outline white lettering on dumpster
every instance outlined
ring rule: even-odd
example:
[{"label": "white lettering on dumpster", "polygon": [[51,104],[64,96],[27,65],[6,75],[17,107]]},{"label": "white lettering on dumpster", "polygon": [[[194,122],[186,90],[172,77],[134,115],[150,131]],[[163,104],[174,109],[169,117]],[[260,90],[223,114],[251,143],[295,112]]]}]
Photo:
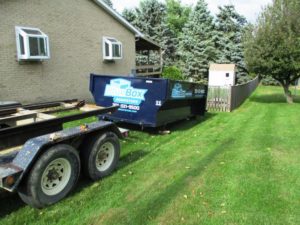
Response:
[{"label": "white lettering on dumpster", "polygon": [[145,100],[145,95],[148,90],[146,89],[140,89],[134,88],[131,86],[131,82],[129,80],[123,79],[117,78],[119,79],[114,79],[110,81],[110,84],[107,84],[105,88],[104,95],[104,96],[109,97],[113,97],[113,100],[114,104],[118,104],[121,108],[118,110],[131,112],[133,111],[137,111],[141,108],[139,106],[143,100],[144,102]]}]

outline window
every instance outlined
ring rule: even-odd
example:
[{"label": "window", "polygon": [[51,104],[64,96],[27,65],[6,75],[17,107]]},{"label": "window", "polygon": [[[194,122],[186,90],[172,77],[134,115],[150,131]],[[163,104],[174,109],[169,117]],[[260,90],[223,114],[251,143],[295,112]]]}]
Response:
[{"label": "window", "polygon": [[37,28],[17,27],[15,27],[16,33],[16,39],[17,51],[18,59],[19,61],[24,60],[38,60],[49,59],[50,57],[49,44],[49,40],[47,35]]},{"label": "window", "polygon": [[122,43],[114,38],[107,37],[103,37],[103,56],[104,60],[111,60],[118,59],[122,59]]},{"label": "window", "polygon": [[226,73],[226,78],[230,77],[229,76],[229,73]]}]

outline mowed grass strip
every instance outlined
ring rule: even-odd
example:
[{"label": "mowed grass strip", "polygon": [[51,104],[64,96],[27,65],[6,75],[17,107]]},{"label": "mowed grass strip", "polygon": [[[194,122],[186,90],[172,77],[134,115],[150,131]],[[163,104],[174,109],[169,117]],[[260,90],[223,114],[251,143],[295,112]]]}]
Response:
[{"label": "mowed grass strip", "polygon": [[128,224],[132,225],[155,224],[246,224],[264,224],[277,225],[300,224],[300,104],[287,105],[279,87],[259,87],[252,97],[244,103],[242,107],[232,113],[209,113],[202,119],[183,122],[171,127],[172,134],[162,136],[139,132],[131,132],[130,137],[122,142],[122,155],[117,171],[110,176],[100,181],[94,183],[82,178],[76,190],[66,199],[55,205],[42,210],[33,209],[21,203],[17,196],[12,196],[1,200],[0,207],[0,224],[109,224]]}]

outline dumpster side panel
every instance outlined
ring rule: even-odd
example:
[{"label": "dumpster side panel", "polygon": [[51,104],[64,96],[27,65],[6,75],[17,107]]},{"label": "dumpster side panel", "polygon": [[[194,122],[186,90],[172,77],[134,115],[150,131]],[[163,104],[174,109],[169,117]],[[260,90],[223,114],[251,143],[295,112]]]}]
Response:
[{"label": "dumpster side panel", "polygon": [[181,81],[177,81],[165,79],[149,78],[125,77],[119,76],[91,75],[91,80],[90,89],[97,105],[108,107],[112,105],[116,105],[120,107],[117,112],[111,115],[107,114],[103,117],[115,121],[131,123],[145,126],[156,127],[162,126],[172,122],[196,115],[204,115],[206,106],[207,86],[196,83]]},{"label": "dumpster side panel", "polygon": [[193,116],[200,115],[204,115],[206,107],[207,86],[196,83],[181,81],[169,80],[168,87],[167,100],[160,110],[157,116],[157,125],[163,125]]},{"label": "dumpster side panel", "polygon": [[154,127],[156,126],[157,118],[157,113],[166,100],[167,94],[168,80],[164,79],[147,78],[125,77],[127,78],[122,77],[99,75],[91,75],[90,90],[94,97],[96,104],[103,107],[114,105],[119,107],[118,111],[111,115],[107,114],[102,117],[112,120],[137,124]]},{"label": "dumpster side panel", "polygon": [[191,82],[181,81],[169,80],[168,91],[168,99],[172,100],[177,99],[195,99],[206,98],[207,94],[207,87],[208,86],[197,83],[193,83]]}]

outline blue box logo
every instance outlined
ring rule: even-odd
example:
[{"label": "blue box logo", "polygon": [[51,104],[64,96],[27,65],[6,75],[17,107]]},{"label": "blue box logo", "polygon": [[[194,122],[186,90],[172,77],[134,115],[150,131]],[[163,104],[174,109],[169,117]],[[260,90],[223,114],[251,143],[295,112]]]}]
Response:
[{"label": "blue box logo", "polygon": [[114,79],[110,80],[110,84],[106,84],[105,89],[104,96],[109,97],[113,97],[113,101],[116,103],[134,105],[139,106],[143,100],[144,102],[145,100],[145,95],[148,90],[146,89],[140,89],[134,88],[131,86],[131,82],[127,80],[119,78],[120,79]]}]

